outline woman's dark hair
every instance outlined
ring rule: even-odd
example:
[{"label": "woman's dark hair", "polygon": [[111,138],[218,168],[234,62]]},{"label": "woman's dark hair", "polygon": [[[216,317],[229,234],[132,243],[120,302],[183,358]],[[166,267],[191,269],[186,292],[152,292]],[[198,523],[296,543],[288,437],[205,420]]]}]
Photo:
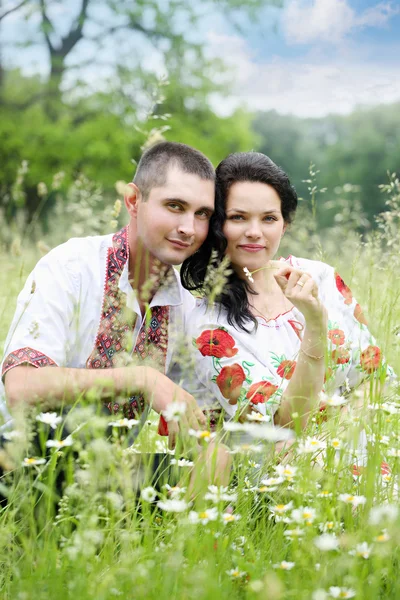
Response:
[{"label": "woman's dark hair", "polygon": [[[204,284],[208,267],[216,269],[224,257],[227,245],[227,241],[223,233],[223,227],[226,217],[225,211],[227,199],[231,186],[237,182],[258,182],[267,184],[274,188],[280,198],[282,215],[286,224],[290,224],[292,220],[297,207],[297,194],[286,173],[264,154],[256,152],[231,154],[220,163],[216,170],[216,188],[215,211],[210,221],[209,233],[203,245],[195,254],[184,261],[180,273],[183,286],[187,289],[193,291],[204,291]],[[228,323],[233,326],[249,332],[246,326],[249,322],[257,326],[257,321],[250,311],[247,293],[256,294],[247,280],[242,279],[232,270],[227,279],[222,292],[216,299],[226,311]]]}]

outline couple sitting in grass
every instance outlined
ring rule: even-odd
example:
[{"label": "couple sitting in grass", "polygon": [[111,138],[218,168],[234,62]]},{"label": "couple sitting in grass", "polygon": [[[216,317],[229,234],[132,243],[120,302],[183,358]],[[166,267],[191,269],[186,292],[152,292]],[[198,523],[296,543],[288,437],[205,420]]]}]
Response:
[{"label": "couple sitting in grass", "polygon": [[[280,242],[296,210],[297,196],[285,173],[262,153],[235,153],[222,161],[215,172],[207,157],[189,146],[165,141],[147,150],[142,157],[133,182],[126,187],[125,203],[129,216],[129,225],[113,235],[73,239],[51,251],[37,264],[22,290],[6,343],[1,372],[10,411],[25,403],[55,410],[75,401],[77,396],[95,388],[95,396],[110,412],[130,420],[145,421],[150,406],[161,415],[159,431],[169,435],[172,446],[181,434],[206,430],[220,420],[234,418],[269,419],[277,426],[290,427],[297,423],[304,427],[310,414],[318,408],[323,390],[330,397],[376,374],[381,381],[384,373],[392,375],[368,329],[362,312],[348,288],[333,268],[321,262],[292,257],[275,261]],[[197,461],[207,480],[225,484],[229,479],[229,454],[224,446],[212,447]],[[216,297],[208,284],[222,275],[226,269],[226,279]],[[178,420],[174,418],[174,406],[186,407]],[[209,294],[196,302],[190,291]],[[212,454],[217,468],[209,469]],[[171,266],[182,264],[180,274]]]}]

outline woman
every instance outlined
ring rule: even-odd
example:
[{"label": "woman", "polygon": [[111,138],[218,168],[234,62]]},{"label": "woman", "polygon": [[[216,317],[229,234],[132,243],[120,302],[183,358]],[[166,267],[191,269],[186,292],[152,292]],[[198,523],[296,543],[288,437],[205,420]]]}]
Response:
[{"label": "woman", "polygon": [[196,396],[203,409],[222,408],[228,418],[248,406],[272,417],[275,424],[282,426],[292,425],[295,412],[304,427],[310,413],[318,405],[321,389],[331,395],[349,386],[353,387],[372,374],[390,370],[383,361],[381,352],[368,330],[360,307],[343,281],[333,268],[321,262],[290,256],[286,259],[273,260],[278,251],[281,239],[292,220],[297,206],[297,195],[286,174],[265,155],[252,152],[232,154],[220,163],[216,171],[216,209],[207,242],[199,252],[184,262],[181,271],[182,284],[188,289],[200,291],[212,276],[207,270],[211,255],[215,266],[226,256],[231,270],[216,303],[211,303],[205,298],[199,302],[190,320],[198,385]]}]

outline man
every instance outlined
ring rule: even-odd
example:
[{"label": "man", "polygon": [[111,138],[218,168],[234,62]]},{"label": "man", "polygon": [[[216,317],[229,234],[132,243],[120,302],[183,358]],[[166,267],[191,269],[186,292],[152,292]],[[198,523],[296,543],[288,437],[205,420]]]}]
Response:
[{"label": "man", "polygon": [[[178,376],[173,358],[180,332],[184,331],[184,322],[194,303],[192,296],[181,286],[178,274],[171,266],[179,264],[199,248],[207,236],[209,221],[214,209],[214,170],[209,160],[197,150],[183,144],[163,142],[146,151],[140,160],[134,180],[128,187],[125,203],[129,216],[129,224],[116,234],[70,240],[54,249],[41,259],[31,274],[18,298],[17,309],[6,341],[2,372],[7,401],[11,409],[20,403],[36,404],[40,400],[48,408],[57,408],[90,389],[96,388],[101,401],[107,402],[111,411],[122,409],[128,418],[144,417],[148,405],[161,414],[173,401],[186,403],[186,410],[179,423],[169,422],[169,432],[174,437],[180,428],[199,429],[205,425],[205,418],[192,396],[174,383]],[[130,399],[120,406],[114,399]]]}]

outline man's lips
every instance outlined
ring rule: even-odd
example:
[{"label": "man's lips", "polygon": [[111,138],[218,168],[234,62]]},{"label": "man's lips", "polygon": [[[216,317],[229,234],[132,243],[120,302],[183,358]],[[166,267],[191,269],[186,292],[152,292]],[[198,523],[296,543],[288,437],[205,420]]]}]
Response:
[{"label": "man's lips", "polygon": [[249,252],[258,252],[266,248],[264,246],[256,244],[246,244],[244,245],[239,245],[239,248]]},{"label": "man's lips", "polygon": [[191,244],[187,242],[184,242],[180,240],[174,240],[169,239],[168,241],[174,245],[175,246],[181,248],[186,248],[190,247]]}]

